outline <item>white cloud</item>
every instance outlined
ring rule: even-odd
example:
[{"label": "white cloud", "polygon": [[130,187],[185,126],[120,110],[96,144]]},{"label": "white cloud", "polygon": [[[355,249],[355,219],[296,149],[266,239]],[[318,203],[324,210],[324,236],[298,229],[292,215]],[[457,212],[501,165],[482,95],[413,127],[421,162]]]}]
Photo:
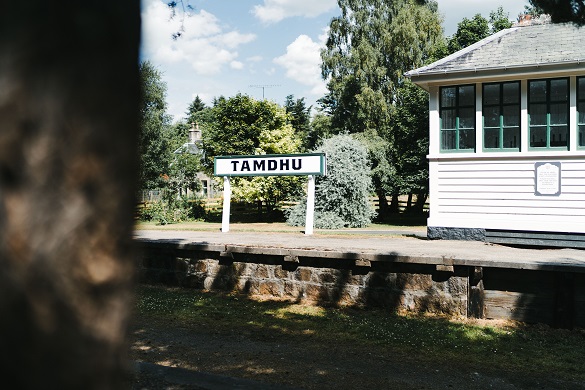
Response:
[{"label": "white cloud", "polygon": [[223,31],[218,19],[212,14],[203,10],[182,19],[184,30],[181,37],[176,40],[171,39],[172,34],[181,30],[181,16],[179,12],[174,19],[170,19],[170,13],[168,7],[159,0],[147,0],[143,6],[142,20],[143,24],[143,50],[148,58],[157,63],[168,64],[183,62],[189,63],[197,74],[207,75],[220,73],[222,66],[232,66],[238,55],[235,49],[240,45],[251,42],[257,37],[253,34],[243,34],[236,31]]},{"label": "white cloud", "polygon": [[327,91],[325,82],[321,78],[321,63],[320,50],[322,46],[306,35],[300,35],[295,41],[288,45],[286,54],[276,58],[272,61],[286,69],[286,76],[300,83],[309,87],[311,95],[324,95]]},{"label": "white cloud", "polygon": [[233,61],[230,63],[230,67],[235,70],[240,70],[244,68],[244,64],[242,62],[238,61]]},{"label": "white cloud", "polygon": [[315,17],[332,9],[337,6],[337,2],[334,0],[264,0],[264,4],[254,6],[253,14],[264,23],[276,23],[288,17],[300,16],[307,17]]}]

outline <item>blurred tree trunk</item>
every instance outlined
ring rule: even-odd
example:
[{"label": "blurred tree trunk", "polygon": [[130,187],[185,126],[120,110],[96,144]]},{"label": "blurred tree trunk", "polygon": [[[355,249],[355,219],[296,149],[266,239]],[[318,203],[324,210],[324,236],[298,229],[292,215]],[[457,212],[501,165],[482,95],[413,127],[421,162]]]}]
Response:
[{"label": "blurred tree trunk", "polygon": [[3,2],[0,17],[0,312],[0,370],[3,384],[12,383],[15,388],[102,389],[124,388],[123,379],[128,367],[126,336],[131,307],[133,274],[132,235],[137,160],[135,151],[138,129],[138,54],[140,27],[139,0],[71,1],[55,2],[28,0]]}]

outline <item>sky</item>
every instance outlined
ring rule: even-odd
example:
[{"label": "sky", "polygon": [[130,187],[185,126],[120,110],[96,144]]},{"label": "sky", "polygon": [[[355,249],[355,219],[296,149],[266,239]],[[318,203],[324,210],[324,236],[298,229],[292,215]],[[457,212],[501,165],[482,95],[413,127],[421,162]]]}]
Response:
[{"label": "sky", "polygon": [[[295,99],[304,98],[306,106],[316,106],[316,101],[327,93],[326,86],[320,75],[320,50],[324,45],[330,20],[341,14],[336,0],[184,0],[194,9],[186,11],[190,14],[184,18],[181,6],[177,6],[177,13],[172,19],[167,0],[142,0],[142,30],[141,61],[149,60],[160,72],[167,87],[168,112],[176,121],[184,118],[189,105],[197,95],[210,107],[214,97],[222,96],[229,98],[239,93],[246,94],[258,100],[267,99],[283,105],[288,95],[293,95]],[[511,20],[515,20],[528,1],[523,0],[438,0],[439,10],[444,19],[443,26],[447,37],[456,33],[457,25],[464,17],[471,18],[478,12],[488,19],[489,12],[503,6]],[[182,30],[182,36],[173,41],[172,34]]]}]

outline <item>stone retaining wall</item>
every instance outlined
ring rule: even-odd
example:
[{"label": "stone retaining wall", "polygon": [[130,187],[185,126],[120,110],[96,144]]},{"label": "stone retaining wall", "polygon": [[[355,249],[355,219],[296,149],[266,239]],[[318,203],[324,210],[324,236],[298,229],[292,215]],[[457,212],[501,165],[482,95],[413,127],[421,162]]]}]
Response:
[{"label": "stone retaining wall", "polygon": [[362,267],[351,261],[338,259],[304,258],[302,264],[283,260],[282,256],[235,254],[225,257],[210,252],[177,253],[173,250],[154,247],[145,252],[140,264],[140,281],[148,283],[158,283],[209,290],[235,291],[253,296],[313,302],[321,304],[389,307],[397,311],[428,312],[460,316],[467,316],[468,279],[467,270],[461,269],[461,273],[437,271],[435,265],[413,264],[372,263]]}]

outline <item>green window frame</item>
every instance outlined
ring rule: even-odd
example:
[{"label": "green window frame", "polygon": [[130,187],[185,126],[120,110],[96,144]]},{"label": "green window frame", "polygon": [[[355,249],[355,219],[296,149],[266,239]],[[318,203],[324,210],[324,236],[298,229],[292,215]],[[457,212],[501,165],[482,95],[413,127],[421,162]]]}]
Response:
[{"label": "green window frame", "polygon": [[577,147],[580,149],[585,149],[585,77],[578,77],[577,80]]},{"label": "green window frame", "polygon": [[496,83],[487,83],[482,85],[482,106],[483,128],[483,149],[487,151],[520,151],[520,102],[521,90],[519,81],[512,82]]},{"label": "green window frame", "polygon": [[475,85],[459,85],[457,86],[440,87],[440,148],[441,152],[466,152],[475,151],[475,136],[476,128],[475,113],[476,109],[475,100]]},{"label": "green window frame", "polygon": [[568,78],[558,78],[554,79],[528,80],[528,107],[529,129],[529,149],[562,149],[567,150],[569,146],[569,100],[570,90]]}]

